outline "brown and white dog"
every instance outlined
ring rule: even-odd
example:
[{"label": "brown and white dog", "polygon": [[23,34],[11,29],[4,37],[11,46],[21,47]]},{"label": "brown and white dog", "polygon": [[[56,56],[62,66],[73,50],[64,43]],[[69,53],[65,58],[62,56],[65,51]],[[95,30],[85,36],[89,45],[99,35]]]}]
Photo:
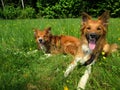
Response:
[{"label": "brown and white dog", "polygon": [[85,89],[85,85],[86,85],[88,79],[91,72],[91,66],[97,59],[99,55],[102,51],[104,51],[106,55],[107,55],[112,52],[116,51],[118,47],[117,44],[113,44],[111,45],[107,43],[106,38],[107,28],[108,26],[109,12],[108,11],[104,12],[100,17],[99,16],[97,20],[92,20],[91,16],[87,15],[89,14],[83,13],[82,16],[82,21],[81,34],[80,45],[77,53],[76,54],[74,59],[72,63],[69,65],[64,74],[65,77],[67,77],[72,70],[77,66],[77,62],[79,62],[83,65],[86,65],[86,69],[83,76],[81,78],[78,84],[77,90],[78,88],[78,90],[83,89]]},{"label": "brown and white dog", "polygon": [[74,55],[72,56],[76,55],[76,53],[78,49],[79,44],[80,42],[78,41],[80,40],[72,36],[60,35],[61,36],[53,35],[51,33],[51,27],[50,27],[48,28],[47,28],[43,30],[36,29],[34,30],[34,34],[36,41],[38,45],[38,48],[43,50],[45,53],[55,54],[59,53],[68,54]]}]

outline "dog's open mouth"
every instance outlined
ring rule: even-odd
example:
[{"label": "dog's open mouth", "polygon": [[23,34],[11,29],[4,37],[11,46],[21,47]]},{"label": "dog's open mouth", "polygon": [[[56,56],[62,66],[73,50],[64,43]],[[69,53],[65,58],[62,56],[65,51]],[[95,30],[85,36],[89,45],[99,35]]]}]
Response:
[{"label": "dog's open mouth", "polygon": [[87,38],[90,50],[94,50],[96,46],[96,44],[99,38],[99,35],[93,33],[91,34],[86,35],[86,39]]},{"label": "dog's open mouth", "polygon": [[94,50],[96,46],[96,39],[94,38],[92,39],[90,39],[89,42],[89,48],[92,50]]}]

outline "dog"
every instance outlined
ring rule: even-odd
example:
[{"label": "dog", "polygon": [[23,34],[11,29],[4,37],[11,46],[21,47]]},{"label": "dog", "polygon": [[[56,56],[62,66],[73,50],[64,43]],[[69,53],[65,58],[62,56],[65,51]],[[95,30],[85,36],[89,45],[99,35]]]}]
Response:
[{"label": "dog", "polygon": [[106,37],[108,25],[109,15],[109,11],[105,11],[97,20],[93,20],[91,16],[84,12],[83,14],[82,12],[82,23],[81,30],[80,45],[76,54],[73,61],[72,62],[68,67],[64,73],[64,77],[67,77],[77,65],[78,62],[82,63],[81,64],[86,66],[86,69],[83,76],[81,78],[78,84],[77,90],[85,89],[86,84],[88,80],[89,76],[91,72],[91,67],[95,62],[102,51],[106,52],[105,53],[105,56],[109,55],[110,53],[114,52],[118,49],[118,45],[116,44],[111,44],[113,45],[108,44],[107,40],[106,42]]},{"label": "dog", "polygon": [[38,44],[38,49],[42,50],[46,53],[53,54],[63,53],[64,54],[69,54],[73,56],[77,54],[76,53],[78,49],[79,44],[80,42],[78,38],[71,36],[62,35],[58,36],[56,35],[52,35],[51,31],[51,27],[49,27],[43,30],[35,29],[34,30],[34,35],[36,40],[37,46]]}]

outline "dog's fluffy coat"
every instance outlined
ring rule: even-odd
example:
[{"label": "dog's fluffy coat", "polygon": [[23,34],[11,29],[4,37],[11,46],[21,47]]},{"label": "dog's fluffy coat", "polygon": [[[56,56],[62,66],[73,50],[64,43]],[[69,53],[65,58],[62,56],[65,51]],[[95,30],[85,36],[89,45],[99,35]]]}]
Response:
[{"label": "dog's fluffy coat", "polygon": [[91,16],[87,15],[89,14],[83,13],[82,16],[82,23],[81,32],[80,45],[77,53],[76,54],[74,59],[72,63],[69,65],[64,74],[65,77],[67,77],[72,70],[77,66],[77,62],[79,62],[83,65],[87,65],[86,68],[84,75],[82,76],[78,84],[77,90],[78,88],[78,90],[82,89],[80,88],[85,89],[86,84],[88,79],[91,72],[91,66],[97,59],[100,53],[103,51],[105,52],[105,55],[107,55],[111,53],[112,52],[116,51],[118,47],[117,44],[111,44],[113,45],[108,44],[108,42],[106,40],[107,27],[108,27],[109,12],[108,11],[104,12],[100,17],[99,16],[97,20],[92,20]]},{"label": "dog's fluffy coat", "polygon": [[80,40],[72,36],[60,35],[61,36],[53,35],[51,33],[51,27],[50,27],[48,28],[47,28],[43,30],[35,29],[34,31],[34,35],[39,49],[41,49],[46,53],[55,54],[59,53],[68,54],[74,55],[72,56],[76,55],[76,53],[78,49],[79,44],[80,42],[78,41]]}]

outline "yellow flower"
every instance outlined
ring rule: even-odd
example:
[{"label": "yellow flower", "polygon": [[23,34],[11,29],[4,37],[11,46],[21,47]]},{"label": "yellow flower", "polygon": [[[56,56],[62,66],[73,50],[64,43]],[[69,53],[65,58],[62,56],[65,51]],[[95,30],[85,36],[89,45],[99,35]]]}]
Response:
[{"label": "yellow flower", "polygon": [[103,57],[104,61],[106,58],[104,55]]},{"label": "yellow flower", "polygon": [[64,86],[64,90],[69,90],[67,86]]},{"label": "yellow flower", "polygon": [[102,55],[105,55],[105,52],[103,50]]}]

